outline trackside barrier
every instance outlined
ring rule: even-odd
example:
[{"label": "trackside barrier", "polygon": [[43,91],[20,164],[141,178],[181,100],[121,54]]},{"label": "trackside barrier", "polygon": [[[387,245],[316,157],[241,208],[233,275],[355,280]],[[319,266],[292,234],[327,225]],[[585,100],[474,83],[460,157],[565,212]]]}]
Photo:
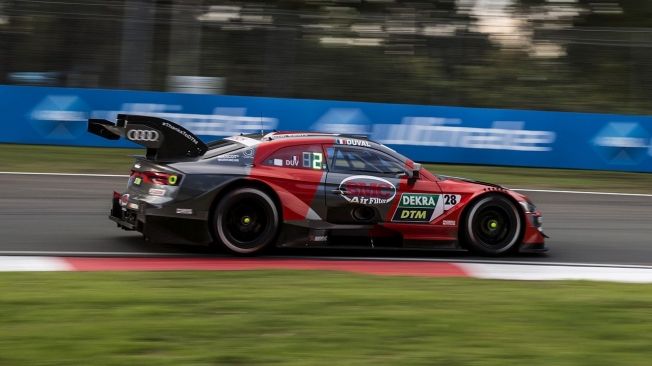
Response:
[{"label": "trackside barrier", "polygon": [[316,130],[369,135],[372,139],[386,144],[417,161],[431,162],[522,166],[652,172],[652,116],[617,115],[435,106],[233,96],[111,90],[12,86],[0,86],[0,142],[6,143],[93,146],[136,147],[126,140],[110,141],[86,133],[86,119],[91,118],[115,119],[118,113],[153,115],[177,122],[207,141],[235,134],[277,130]]}]

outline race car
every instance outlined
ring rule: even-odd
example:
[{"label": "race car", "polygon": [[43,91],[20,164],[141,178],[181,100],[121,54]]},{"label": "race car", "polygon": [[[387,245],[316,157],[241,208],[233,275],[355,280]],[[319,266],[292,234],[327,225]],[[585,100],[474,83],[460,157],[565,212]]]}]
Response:
[{"label": "race car", "polygon": [[154,242],[221,246],[238,255],[256,255],[272,247],[461,249],[492,256],[522,251],[545,252],[541,213],[526,196],[498,185],[432,173],[388,147],[370,140],[366,136],[313,132],[276,132],[240,135],[206,143],[181,125],[157,117],[120,114],[115,124],[107,120],[89,119],[88,132],[113,140],[125,138],[146,148],[145,156],[136,158],[125,192],[114,192],[110,219],[123,229],[136,230]]}]

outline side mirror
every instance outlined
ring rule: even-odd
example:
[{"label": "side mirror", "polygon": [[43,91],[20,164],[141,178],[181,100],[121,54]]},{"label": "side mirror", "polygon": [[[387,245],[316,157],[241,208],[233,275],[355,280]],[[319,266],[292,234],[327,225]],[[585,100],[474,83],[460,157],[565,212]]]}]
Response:
[{"label": "side mirror", "polygon": [[422,169],[422,165],[419,163],[414,163],[412,169],[408,171],[407,176],[408,176],[408,180],[413,180],[411,181],[418,179],[420,175],[420,170]]}]

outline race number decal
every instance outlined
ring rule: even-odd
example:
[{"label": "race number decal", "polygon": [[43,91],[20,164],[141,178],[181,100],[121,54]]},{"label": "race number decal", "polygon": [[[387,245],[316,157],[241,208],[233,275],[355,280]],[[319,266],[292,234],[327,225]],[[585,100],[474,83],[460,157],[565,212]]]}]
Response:
[{"label": "race number decal", "polygon": [[448,210],[450,209],[459,203],[461,199],[461,195],[445,194],[443,195],[444,205],[444,210]]},{"label": "race number decal", "polygon": [[303,164],[302,164],[304,168],[320,170],[324,169],[323,168],[323,154],[320,152],[303,152]]}]

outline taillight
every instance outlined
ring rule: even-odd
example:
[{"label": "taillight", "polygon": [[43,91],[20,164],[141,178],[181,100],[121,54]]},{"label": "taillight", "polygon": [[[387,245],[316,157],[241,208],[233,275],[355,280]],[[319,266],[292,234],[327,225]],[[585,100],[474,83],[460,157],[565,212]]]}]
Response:
[{"label": "taillight", "polygon": [[153,184],[158,185],[167,185],[174,186],[178,184],[180,180],[181,176],[177,174],[167,173],[163,172],[149,171],[145,171],[141,172],[132,170],[131,172],[131,176],[134,180],[134,184],[139,185],[143,183]]}]

